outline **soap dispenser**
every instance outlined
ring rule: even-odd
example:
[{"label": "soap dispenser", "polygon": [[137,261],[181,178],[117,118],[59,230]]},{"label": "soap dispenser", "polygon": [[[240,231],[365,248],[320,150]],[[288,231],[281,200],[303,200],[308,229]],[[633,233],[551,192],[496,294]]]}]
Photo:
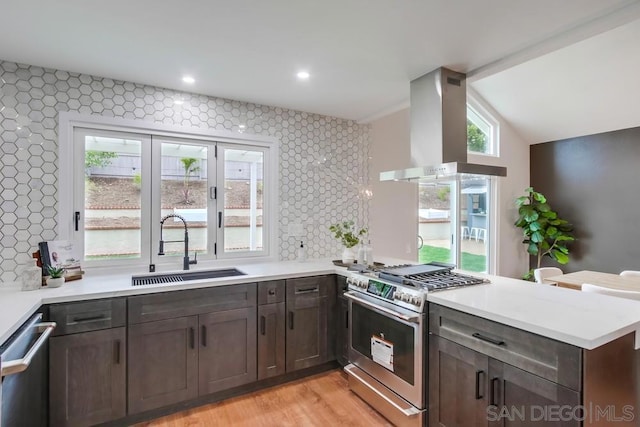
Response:
[{"label": "soap dispenser", "polygon": [[300,246],[297,251],[297,260],[300,262],[302,262],[306,260],[306,255],[304,246],[303,241],[300,241]]}]

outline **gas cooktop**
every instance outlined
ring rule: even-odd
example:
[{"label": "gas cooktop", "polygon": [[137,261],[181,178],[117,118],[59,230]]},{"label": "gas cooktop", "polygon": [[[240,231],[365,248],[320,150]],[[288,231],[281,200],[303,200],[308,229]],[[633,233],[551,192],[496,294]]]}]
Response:
[{"label": "gas cooktop", "polygon": [[410,309],[419,311],[425,309],[426,293],[461,287],[490,283],[487,279],[457,273],[452,271],[455,266],[448,264],[433,262],[427,264],[386,266],[382,268],[354,273],[346,280],[350,290],[367,294],[394,304],[403,306]]}]

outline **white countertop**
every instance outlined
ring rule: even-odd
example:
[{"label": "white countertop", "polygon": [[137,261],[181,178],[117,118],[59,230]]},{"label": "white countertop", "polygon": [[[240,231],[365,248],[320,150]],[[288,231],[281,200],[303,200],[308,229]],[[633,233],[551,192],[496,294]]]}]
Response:
[{"label": "white countertop", "polygon": [[[587,349],[592,349],[632,332],[636,332],[636,348],[640,348],[640,302],[618,298],[543,285],[495,276],[484,276],[492,280],[490,284],[430,293],[428,301]],[[347,274],[346,268],[334,266],[330,260],[310,260],[305,262],[289,261],[240,265],[236,268],[248,274],[242,276],[192,281],[174,284],[131,286],[131,273],[121,272],[110,274],[87,273],[83,279],[66,283],[59,288],[20,292],[18,286],[0,285],[0,345],[32,314],[42,305],[46,304],[115,297],[208,287],[327,274]]]}]

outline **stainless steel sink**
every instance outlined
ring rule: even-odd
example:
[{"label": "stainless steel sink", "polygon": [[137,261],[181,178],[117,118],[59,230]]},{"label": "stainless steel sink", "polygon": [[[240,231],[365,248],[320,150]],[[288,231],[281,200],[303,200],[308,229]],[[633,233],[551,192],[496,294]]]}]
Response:
[{"label": "stainless steel sink", "polygon": [[152,275],[136,276],[132,276],[132,286],[159,284],[182,282],[194,280],[211,279],[245,275],[247,274],[235,268],[229,268],[227,269],[206,270],[196,271],[188,271],[177,273],[169,273]]}]

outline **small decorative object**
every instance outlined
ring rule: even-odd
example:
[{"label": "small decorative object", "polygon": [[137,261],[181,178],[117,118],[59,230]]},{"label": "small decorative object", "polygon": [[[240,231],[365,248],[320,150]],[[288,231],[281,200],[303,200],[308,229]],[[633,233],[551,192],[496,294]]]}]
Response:
[{"label": "small decorative object", "polygon": [[300,242],[300,247],[298,248],[297,255],[297,260],[300,262],[304,262],[306,259],[306,254],[304,246],[303,241]]},{"label": "small decorative object", "polygon": [[24,291],[39,289],[42,284],[42,269],[37,266],[37,259],[31,259],[25,266],[22,272],[21,279],[21,289]]},{"label": "small decorative object", "polygon": [[64,277],[65,269],[61,267],[52,267],[51,265],[48,269],[49,276],[46,282],[48,287],[52,288],[61,287],[65,280]]},{"label": "small decorative object", "polygon": [[[543,194],[536,192],[530,187],[525,190],[527,194],[516,199],[519,216],[514,226],[522,229],[524,237],[523,242],[526,246],[528,254],[537,257],[536,268],[540,268],[543,256],[549,257],[563,265],[569,263],[569,250],[566,243],[576,240],[572,233],[574,227],[567,221],[560,218],[556,212],[552,210]],[[533,269],[531,269],[522,278],[526,280],[533,280]]]},{"label": "small decorative object", "polygon": [[329,230],[333,233],[334,237],[340,241],[344,247],[344,250],[342,254],[342,262],[345,264],[352,264],[354,261],[356,256],[352,248],[360,242],[360,237],[361,237],[367,234],[367,228],[362,228],[356,231],[354,221],[345,221],[334,224],[329,227]]}]

